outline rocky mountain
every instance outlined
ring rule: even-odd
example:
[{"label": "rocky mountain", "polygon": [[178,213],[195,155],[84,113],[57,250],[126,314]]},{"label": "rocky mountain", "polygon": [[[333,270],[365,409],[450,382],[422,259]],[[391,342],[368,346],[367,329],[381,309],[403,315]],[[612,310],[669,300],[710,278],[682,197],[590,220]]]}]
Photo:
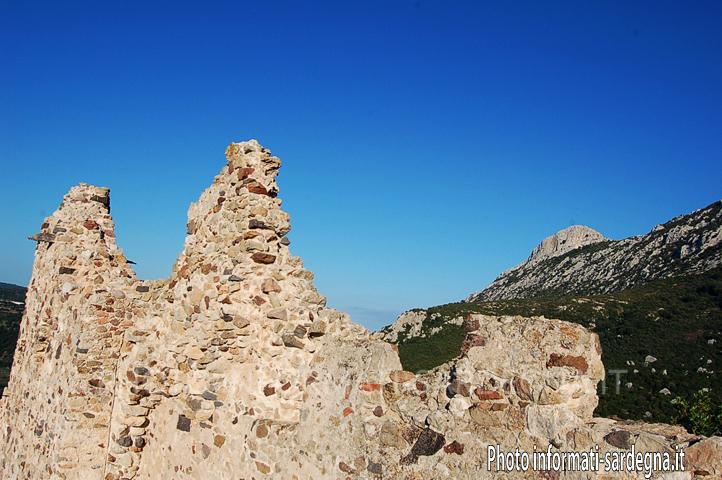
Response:
[{"label": "rocky mountain", "polygon": [[[280,207],[276,177],[281,161],[254,141],[230,144],[222,171],[189,209],[188,236],[169,279],[140,281],[116,243],[108,189],[82,184],[71,189],[58,210],[41,225],[22,326],[8,387],[0,402],[0,478],[85,480],[239,478],[271,479],[498,478],[498,467],[487,463],[487,446],[497,445],[506,451],[544,449],[587,451],[597,444],[601,454],[629,451],[633,444],[637,452],[673,452],[678,445],[686,449],[686,470],[719,477],[722,472],[722,437],[702,438],[679,427],[594,418],[597,382],[604,377],[599,336],[579,324],[536,317],[468,314],[461,326],[464,344],[453,361],[426,373],[403,370],[395,347],[351,321],[346,314],[328,308],[313,284],[313,276],[289,250],[289,217]],[[636,472],[605,472],[602,464],[595,473],[610,478],[640,478]],[[589,478],[589,472],[566,472],[563,478]],[[508,478],[530,478],[528,473],[510,472]]]},{"label": "rocky mountain", "polygon": [[648,234],[620,240],[609,240],[591,228],[580,226],[569,227],[547,238],[535,248],[529,259],[516,267],[503,273],[485,289],[469,296],[466,301],[472,302],[573,294],[588,295],[616,292],[632,287],[643,285],[653,280],[703,272],[722,265],[722,201],[718,201],[702,209],[673,219],[652,229]]},{"label": "rocky mountain", "polygon": [[544,239],[532,252],[529,258],[521,265],[515,268],[519,268],[522,266],[530,266],[550,258],[556,257],[584,246],[601,242],[607,240],[602,234],[589,227],[581,225],[575,225],[564,229]]}]

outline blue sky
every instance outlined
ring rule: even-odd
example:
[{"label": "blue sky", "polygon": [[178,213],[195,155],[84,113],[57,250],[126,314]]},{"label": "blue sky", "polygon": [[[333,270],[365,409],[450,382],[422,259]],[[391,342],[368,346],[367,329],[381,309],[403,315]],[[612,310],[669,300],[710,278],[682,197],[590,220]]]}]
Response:
[{"label": "blue sky", "polygon": [[183,244],[187,208],[224,164],[223,152],[228,142],[256,138],[285,161],[279,179],[284,206],[292,215],[292,250],[316,273],[317,285],[332,304],[372,329],[391,322],[401,310],[455,301],[488,284],[498,273],[523,260],[543,237],[574,223],[590,225],[613,239],[643,233],[669,218],[707,205],[722,195],[722,2],[655,1],[485,2],[432,1],[203,3],[79,3],[5,2],[0,17],[0,223],[0,281],[27,284],[35,245],[26,239],[58,205],[67,188],[82,181],[110,187],[118,241],[143,278],[165,278]]}]

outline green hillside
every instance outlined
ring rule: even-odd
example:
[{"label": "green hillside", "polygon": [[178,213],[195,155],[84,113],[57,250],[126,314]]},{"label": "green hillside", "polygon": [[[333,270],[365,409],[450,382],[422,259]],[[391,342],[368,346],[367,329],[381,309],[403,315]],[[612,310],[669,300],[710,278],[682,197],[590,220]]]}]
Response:
[{"label": "green hillside", "polygon": [[26,288],[17,285],[5,283],[0,282],[0,300],[24,302],[27,290]]},{"label": "green hillside", "polygon": [[7,384],[19,331],[20,322],[23,314],[26,289],[20,286],[4,283],[0,283],[0,392]]},{"label": "green hillside", "polygon": [[[453,303],[427,309],[423,330],[429,333],[433,327],[443,326],[442,330],[434,335],[411,338],[403,332],[399,335],[399,352],[405,369],[415,371],[432,368],[457,356],[464,337],[461,327],[446,324],[447,320],[470,313],[498,315],[546,316],[581,324],[599,334],[603,348],[602,360],[608,373],[612,369],[628,370],[621,377],[620,393],[615,395],[614,376],[608,376],[606,395],[599,386],[600,400],[597,415],[673,423],[679,420],[678,413],[671,400],[678,396],[689,400],[699,389],[709,389],[709,397],[714,406],[722,405],[722,372],[718,371],[722,363],[722,268],[704,274],[663,280],[614,294],[587,296],[561,296],[474,303]],[[654,362],[644,363],[648,355],[657,358]],[[667,388],[671,395],[658,393]]]}]

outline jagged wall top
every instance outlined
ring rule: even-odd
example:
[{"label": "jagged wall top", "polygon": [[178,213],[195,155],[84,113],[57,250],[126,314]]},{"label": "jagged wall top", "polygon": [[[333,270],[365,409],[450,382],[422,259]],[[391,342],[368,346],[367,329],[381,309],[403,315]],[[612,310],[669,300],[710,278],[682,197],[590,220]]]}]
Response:
[{"label": "jagged wall top", "polygon": [[274,252],[268,252],[263,243],[279,243],[278,247],[283,250],[289,243],[284,237],[290,230],[289,216],[280,209],[281,200],[277,198],[278,189],[276,178],[281,161],[255,140],[233,143],[226,149],[227,164],[215,178],[213,183],[189,209],[185,248],[174,271],[174,275],[190,257],[198,258],[212,252],[222,252],[233,259],[243,251],[255,251],[254,260],[272,263]]},{"label": "jagged wall top", "polygon": [[135,275],[122,252],[116,244],[114,224],[110,211],[110,195],[108,187],[100,187],[82,183],[72,187],[64,197],[58,210],[52,215],[46,218],[41,227],[41,232],[29,238],[38,242],[39,251],[44,253],[54,243],[64,244],[64,249],[70,248],[78,251],[88,261],[92,255],[104,254],[108,256],[113,264],[122,267],[126,276],[135,278]]}]

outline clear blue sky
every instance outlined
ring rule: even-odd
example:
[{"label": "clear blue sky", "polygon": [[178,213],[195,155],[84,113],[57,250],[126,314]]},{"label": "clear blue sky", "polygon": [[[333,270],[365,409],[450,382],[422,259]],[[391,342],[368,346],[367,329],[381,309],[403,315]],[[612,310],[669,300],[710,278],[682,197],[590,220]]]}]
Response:
[{"label": "clear blue sky", "polygon": [[614,239],[646,232],[654,225],[722,198],[722,3],[717,1],[663,1],[475,2],[443,1],[197,3],[143,3],[3,2],[0,17],[0,225],[0,281],[27,284],[35,245],[26,239],[58,205],[67,188],[82,181],[110,187],[119,243],[144,279],[166,277],[183,243],[187,208],[224,164],[223,151],[228,142],[256,138],[285,161],[279,179],[284,206],[292,214],[292,249],[317,276],[317,285],[331,303],[372,329],[391,322],[401,310],[458,300],[488,284],[497,274],[522,260],[543,237],[574,223],[588,224]]}]

